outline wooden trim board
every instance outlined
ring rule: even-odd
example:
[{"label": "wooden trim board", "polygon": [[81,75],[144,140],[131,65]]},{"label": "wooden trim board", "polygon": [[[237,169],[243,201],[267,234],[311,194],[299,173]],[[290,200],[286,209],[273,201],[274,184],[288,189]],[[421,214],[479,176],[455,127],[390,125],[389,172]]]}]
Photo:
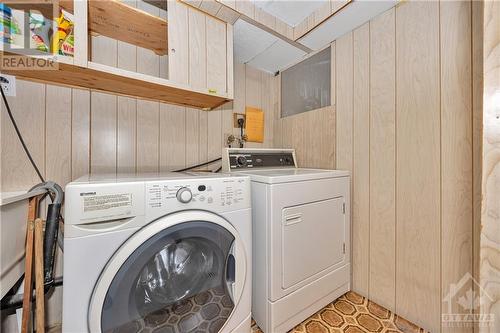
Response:
[{"label": "wooden trim board", "polygon": [[136,97],[142,99],[160,101],[178,105],[194,107],[205,110],[210,110],[230,101],[225,95],[213,95],[190,89],[161,78],[154,78],[138,73],[131,72],[104,65],[88,62],[89,69],[64,63],[57,63],[58,67],[57,70],[10,70],[2,69],[7,74],[14,75],[20,78],[33,81],[44,82],[58,85],[69,86],[91,89],[121,95]]},{"label": "wooden trim board", "polygon": [[331,3],[326,3],[325,6],[327,8],[321,7],[319,8],[308,16],[301,22],[293,28],[293,40],[297,41],[312,31],[317,27],[340,11],[346,6],[350,4],[353,0],[344,0],[342,1],[331,1]]}]

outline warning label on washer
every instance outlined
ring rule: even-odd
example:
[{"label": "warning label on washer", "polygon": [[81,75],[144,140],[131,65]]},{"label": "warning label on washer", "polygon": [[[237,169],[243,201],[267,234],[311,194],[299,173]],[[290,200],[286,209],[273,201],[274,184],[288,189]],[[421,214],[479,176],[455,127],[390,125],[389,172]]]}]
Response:
[{"label": "warning label on washer", "polygon": [[122,207],[132,206],[132,193],[127,193],[125,194],[119,194],[99,195],[84,197],[83,200],[83,208],[84,212],[90,212],[99,211]]}]

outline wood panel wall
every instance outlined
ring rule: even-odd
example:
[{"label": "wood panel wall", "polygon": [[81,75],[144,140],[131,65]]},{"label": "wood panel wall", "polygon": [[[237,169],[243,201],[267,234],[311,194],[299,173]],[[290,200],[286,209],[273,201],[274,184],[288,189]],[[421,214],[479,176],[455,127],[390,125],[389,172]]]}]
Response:
[{"label": "wood panel wall", "polygon": [[[250,148],[267,147],[272,147],[274,138],[273,131],[273,107],[274,101],[271,99],[276,97],[271,95],[271,84],[272,76],[249,66],[243,66],[239,64],[235,64],[234,92],[235,96],[233,109],[235,113],[245,114],[245,106],[257,108],[264,110],[264,143],[257,143],[249,142],[244,146]],[[233,133],[236,137],[240,137],[240,130],[233,127]]]},{"label": "wood panel wall", "polygon": [[[481,91],[479,63],[482,19],[477,13],[481,4],[468,1],[434,2],[408,1],[401,4],[334,41],[332,86],[334,101],[329,112],[330,121],[318,110],[280,119],[279,110],[275,110],[275,144],[297,148],[300,165],[309,167],[333,165],[337,168],[351,170],[352,177],[352,289],[433,332],[471,332],[472,328],[449,327],[441,321],[441,315],[449,312],[445,299],[452,284],[456,284],[465,276],[462,290],[477,289],[471,277],[478,272],[473,268],[479,219],[477,215],[479,202],[477,160],[481,147],[479,140],[481,130],[480,119],[481,106],[473,96]],[[451,313],[468,313],[454,299],[451,304]],[[328,151],[315,143],[326,137],[331,144]]]},{"label": "wood panel wall", "polygon": [[484,68],[484,93],[483,97],[484,107],[483,119],[484,129],[483,135],[482,174],[483,193],[482,212],[482,224],[480,250],[480,280],[482,289],[481,298],[481,314],[487,316],[493,316],[492,321],[480,327],[480,332],[491,333],[500,331],[500,2],[489,1],[484,3]]},{"label": "wood panel wall", "polygon": [[335,41],[330,45],[331,51],[331,106],[282,118],[281,117],[281,95],[280,91],[281,87],[281,76],[279,75],[272,78],[272,91],[271,95],[274,114],[273,127],[274,136],[273,140],[275,148],[295,148],[298,164],[303,167],[334,169],[335,165],[335,135],[336,131],[335,124],[335,116],[336,83],[334,79],[336,70],[335,59],[336,55],[335,48]]},{"label": "wood panel wall", "polygon": [[[233,112],[244,113],[245,106],[260,107],[266,114],[265,120],[270,129],[266,129],[264,144],[250,143],[248,145],[269,147],[273,146],[271,100],[271,75],[241,64],[236,64],[235,78],[237,83],[235,90],[237,97],[233,102],[209,112],[155,102],[144,101],[84,90],[54,86],[17,80],[17,97],[8,97],[15,118],[30,150],[45,177],[64,185],[70,181],[88,173],[145,172],[163,172],[219,157],[228,134],[239,135],[239,130],[233,127]],[[2,104],[1,109],[1,192],[26,190],[38,182],[37,176],[26,158]]]},{"label": "wood panel wall", "polygon": [[[344,118],[337,118],[337,129],[344,128],[346,133],[337,132],[337,167],[348,167],[353,175],[353,289],[433,332],[446,331],[471,331],[467,329],[441,327],[441,313],[447,311],[442,302],[452,283],[456,283],[467,273],[472,273],[472,195],[472,152],[471,3],[466,1],[456,2],[410,2],[401,4],[337,40],[337,68],[344,67],[344,71],[337,70],[337,82],[344,86],[347,94],[343,105],[342,86],[337,87],[337,115],[346,114]],[[457,302],[452,304],[452,313],[463,313]],[[348,145],[347,154],[342,154],[341,144]]]}]

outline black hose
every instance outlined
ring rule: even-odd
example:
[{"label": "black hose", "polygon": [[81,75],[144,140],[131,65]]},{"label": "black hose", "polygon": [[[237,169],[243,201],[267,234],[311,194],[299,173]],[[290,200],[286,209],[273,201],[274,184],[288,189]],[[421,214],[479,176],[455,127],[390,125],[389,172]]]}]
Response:
[{"label": "black hose", "polygon": [[45,180],[33,159],[26,145],[22,136],[15,120],[12,114],[11,110],[4,92],[0,84],[0,89],[3,100],[7,110],[7,112],[17,135],[27,156],[36,172],[38,176],[42,182],[45,182]]},{"label": "black hose", "polygon": [[213,160],[199,164],[187,167],[182,169],[176,170],[173,171],[176,172],[182,172],[190,170],[203,166],[211,164],[216,162],[220,160],[222,160],[222,158],[218,158]]},{"label": "black hose", "polygon": [[53,274],[55,263],[55,256],[57,245],[57,240],[59,225],[59,217],[61,209],[61,203],[55,204],[49,204],[48,207],[43,247],[44,269],[44,281],[45,285],[53,283]]},{"label": "black hose", "polygon": [[59,229],[59,221],[61,208],[64,196],[64,192],[60,186],[53,182],[49,181],[35,186],[29,191],[42,188],[50,193],[53,202],[48,207],[45,229],[43,247],[44,269],[44,284],[49,285],[53,283],[53,275],[55,263],[55,256],[57,245],[57,241]]},{"label": "black hose", "polygon": [[[0,306],[0,310],[8,315],[14,313],[16,309],[18,309],[22,307],[23,300],[24,294],[13,294],[15,295],[5,296],[2,300]],[[44,286],[44,294],[46,294],[50,291],[55,287],[63,286],[63,277],[56,277],[50,286]],[[35,291],[33,291],[32,298],[33,303],[36,299]]]}]

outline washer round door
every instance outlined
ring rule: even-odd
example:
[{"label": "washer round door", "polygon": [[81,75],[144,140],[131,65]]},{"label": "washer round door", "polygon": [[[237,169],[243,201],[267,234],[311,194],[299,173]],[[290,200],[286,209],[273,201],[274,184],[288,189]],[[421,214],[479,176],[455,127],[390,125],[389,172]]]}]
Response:
[{"label": "washer round door", "polygon": [[232,225],[220,216],[203,211],[186,211],[162,217],[139,230],[122,245],[105,267],[97,283],[92,296],[89,312],[89,328],[91,332],[140,332],[144,329],[151,332],[157,329],[162,332],[217,332],[223,327],[230,317],[241,296],[246,272],[246,259],[239,235]]}]

